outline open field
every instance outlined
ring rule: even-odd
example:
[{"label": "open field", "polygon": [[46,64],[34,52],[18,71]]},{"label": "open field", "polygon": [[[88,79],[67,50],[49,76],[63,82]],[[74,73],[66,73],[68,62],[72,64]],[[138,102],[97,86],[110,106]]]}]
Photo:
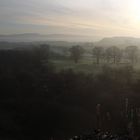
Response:
[{"label": "open field", "polygon": [[51,60],[51,61],[56,69],[56,71],[59,71],[67,69],[73,69],[73,70],[78,72],[82,71],[80,72],[91,73],[95,73],[100,71],[101,69],[101,67],[106,66],[112,67],[115,68],[120,68],[129,66],[130,68],[131,66],[135,69],[134,70],[138,72],[140,69],[140,63],[137,63],[134,65],[129,64],[131,63],[123,62],[115,64],[111,63],[113,62],[108,63],[103,60],[101,62],[98,66],[98,64],[96,64],[96,60],[94,58],[88,57],[84,57],[83,59],[79,60],[79,62],[78,63],[74,63],[73,60],[69,59],[57,59],[57,60],[55,59]]}]

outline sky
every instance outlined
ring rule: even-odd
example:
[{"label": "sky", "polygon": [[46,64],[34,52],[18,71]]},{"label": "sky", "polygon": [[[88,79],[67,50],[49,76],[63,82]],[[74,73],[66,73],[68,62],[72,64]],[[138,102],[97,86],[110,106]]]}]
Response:
[{"label": "sky", "polygon": [[81,35],[92,36],[96,38],[99,38],[115,36],[127,36],[140,37],[140,0],[0,0],[0,34],[10,34],[29,33],[52,34],[68,34]]}]

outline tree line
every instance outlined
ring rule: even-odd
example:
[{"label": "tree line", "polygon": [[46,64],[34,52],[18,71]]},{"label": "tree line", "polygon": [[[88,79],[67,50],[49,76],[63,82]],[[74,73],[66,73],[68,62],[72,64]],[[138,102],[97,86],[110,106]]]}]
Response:
[{"label": "tree line", "polygon": [[[115,64],[119,63],[123,60],[125,60],[124,63],[128,63],[135,64],[138,60],[138,56],[139,52],[138,52],[139,50],[137,46],[129,46],[124,49],[121,49],[115,46],[113,46],[106,48],[98,46],[95,46],[92,50],[92,54],[94,59],[95,59],[96,64],[100,64],[102,60],[107,63],[111,63]],[[74,61],[76,63],[81,59],[85,51],[82,47],[77,45],[78,46],[74,46],[70,48],[70,53],[71,57]]]}]

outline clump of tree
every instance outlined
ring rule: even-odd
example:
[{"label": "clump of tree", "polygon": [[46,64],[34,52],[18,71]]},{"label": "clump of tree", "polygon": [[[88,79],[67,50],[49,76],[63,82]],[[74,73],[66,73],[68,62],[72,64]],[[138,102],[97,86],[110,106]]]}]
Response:
[{"label": "clump of tree", "polygon": [[128,63],[128,60],[131,64],[135,64],[138,60],[138,58],[139,50],[137,46],[129,46],[124,49],[120,49],[120,48],[116,46],[112,46],[107,48],[99,47],[101,46],[97,46],[93,48],[92,53],[95,60],[96,58],[96,63],[99,64],[101,63],[99,62],[103,62],[103,60],[107,62],[108,64],[110,63],[117,64],[122,62],[127,63]]},{"label": "clump of tree", "polygon": [[84,50],[81,46],[77,45],[78,46],[72,46],[70,49],[70,53],[71,57],[74,61],[75,63],[79,63],[77,62],[81,59],[84,52]]},{"label": "clump of tree", "polygon": [[129,46],[127,47],[126,47],[125,51],[127,59],[132,63],[130,64],[133,64],[137,62],[138,54],[138,47],[136,46]]},{"label": "clump of tree", "polygon": [[121,50],[117,47],[116,46],[112,46],[112,47],[107,48],[105,52],[105,54],[107,62],[110,62],[108,61],[113,60],[114,65],[115,64],[121,61],[122,54]]},{"label": "clump of tree", "polygon": [[96,63],[99,64],[100,64],[100,61],[103,56],[104,51],[103,53],[104,50],[103,47],[95,46],[97,47],[94,47],[92,51],[93,51],[93,57],[97,58],[96,59]]}]

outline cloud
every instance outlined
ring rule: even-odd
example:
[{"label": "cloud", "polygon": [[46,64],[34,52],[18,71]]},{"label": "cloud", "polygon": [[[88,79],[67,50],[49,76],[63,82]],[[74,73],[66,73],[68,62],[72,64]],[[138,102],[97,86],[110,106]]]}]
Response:
[{"label": "cloud", "polygon": [[139,33],[139,26],[140,20],[139,16],[140,12],[139,8],[137,6],[140,2],[137,0],[79,0],[23,0],[25,1],[19,0],[0,0],[0,31],[4,32],[5,28],[5,33],[22,32],[24,31],[44,33],[44,29],[44,28],[49,27],[45,31],[51,33],[57,32],[55,33],[69,33],[90,34],[103,36],[123,35],[127,34],[138,35]]}]

